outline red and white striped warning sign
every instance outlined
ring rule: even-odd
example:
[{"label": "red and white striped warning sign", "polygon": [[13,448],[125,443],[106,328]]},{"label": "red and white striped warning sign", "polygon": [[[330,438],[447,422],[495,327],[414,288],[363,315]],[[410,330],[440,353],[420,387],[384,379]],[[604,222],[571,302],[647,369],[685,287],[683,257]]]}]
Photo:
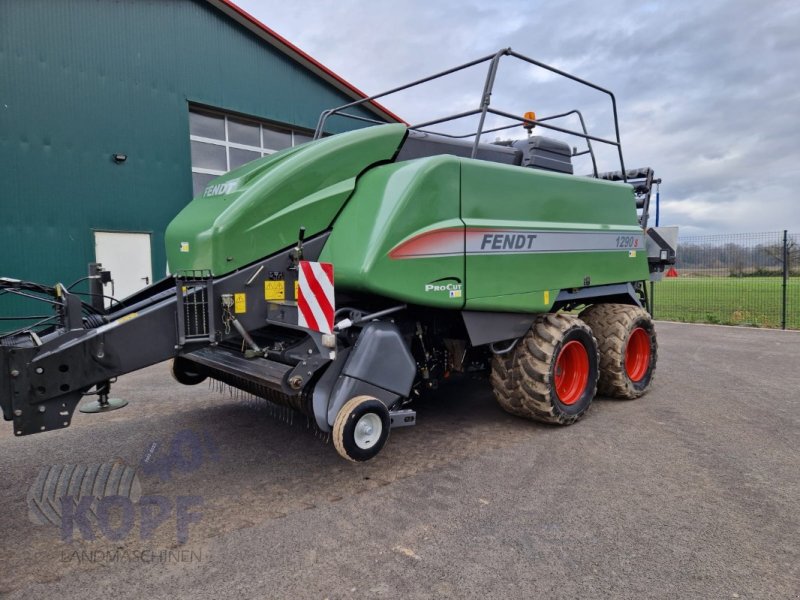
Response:
[{"label": "red and white striped warning sign", "polygon": [[307,261],[299,261],[298,323],[300,326],[324,333],[332,333],[335,308],[334,293],[334,279],[333,264]]}]

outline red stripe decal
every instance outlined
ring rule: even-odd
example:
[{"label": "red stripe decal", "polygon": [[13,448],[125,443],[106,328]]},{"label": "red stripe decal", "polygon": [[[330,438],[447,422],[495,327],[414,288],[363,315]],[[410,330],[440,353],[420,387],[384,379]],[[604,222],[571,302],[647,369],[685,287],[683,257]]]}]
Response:
[{"label": "red stripe decal", "polygon": [[333,308],[327,298],[318,281],[315,276],[308,277],[308,284],[323,313],[326,317],[333,312]]},{"label": "red stripe decal", "polygon": [[464,228],[453,228],[451,229],[440,229],[426,232],[412,237],[395,246],[389,253],[389,259],[401,259],[437,255],[464,254],[465,232]]},{"label": "red stripe decal", "polygon": [[311,310],[307,303],[302,301],[298,297],[298,306],[301,318],[299,324],[319,332],[319,326],[318,326]]},{"label": "red stripe decal", "polygon": [[299,269],[298,318],[298,325],[324,333],[332,333],[335,313],[335,308],[333,278],[333,265],[329,263],[321,263],[306,261],[300,261]]}]

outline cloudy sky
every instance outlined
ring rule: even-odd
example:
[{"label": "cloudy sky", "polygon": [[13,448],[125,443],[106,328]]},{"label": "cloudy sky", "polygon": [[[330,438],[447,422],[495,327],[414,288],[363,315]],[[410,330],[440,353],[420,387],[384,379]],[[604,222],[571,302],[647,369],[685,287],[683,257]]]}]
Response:
[{"label": "cloudy sky", "polygon": [[[800,233],[800,30],[800,4],[796,0],[662,1],[581,0],[554,2],[495,0],[292,0],[238,0],[239,5],[365,92],[371,94],[493,52],[505,46],[594,82],[616,93],[627,167],[652,166],[661,178],[661,223],[681,225],[683,234],[788,230]],[[584,112],[591,132],[607,137],[611,121],[607,97],[578,88],[506,58],[501,67],[493,106],[517,114],[533,109],[540,116],[577,108]],[[478,106],[484,71],[482,66],[440,85],[385,100],[384,104],[411,123]],[[606,152],[601,155],[601,168],[617,169],[613,154]]]}]

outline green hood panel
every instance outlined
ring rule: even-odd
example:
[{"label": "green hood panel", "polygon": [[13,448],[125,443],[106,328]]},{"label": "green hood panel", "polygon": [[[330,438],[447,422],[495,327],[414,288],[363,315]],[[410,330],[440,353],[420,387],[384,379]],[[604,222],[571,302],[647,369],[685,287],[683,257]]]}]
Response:
[{"label": "green hood panel", "polygon": [[633,189],[629,185],[445,155],[439,155],[379,166],[365,173],[336,221],[319,260],[334,263],[336,288],[428,307],[507,312],[545,312],[551,309],[560,290],[645,280],[649,273],[642,229],[638,225]]},{"label": "green hood panel", "polygon": [[256,160],[211,181],[202,195],[195,198],[175,217],[166,230],[167,257],[170,272],[197,270],[209,271],[216,276],[228,273],[289,246],[296,242],[300,227],[305,227],[307,237],[326,230],[352,193],[358,176],[373,164],[391,160],[405,135],[406,127],[400,123],[366,128],[318,140]]},{"label": "green hood panel", "polygon": [[[456,309],[463,307],[464,299],[460,291],[464,276],[464,260],[463,249],[464,229],[460,214],[460,160],[453,156],[444,155],[379,166],[369,171],[359,180],[357,189],[338,218],[319,260],[334,263],[336,288],[384,296],[415,304]],[[434,230],[444,230],[456,238],[457,253],[418,260],[394,259],[391,253],[395,247]]]}]

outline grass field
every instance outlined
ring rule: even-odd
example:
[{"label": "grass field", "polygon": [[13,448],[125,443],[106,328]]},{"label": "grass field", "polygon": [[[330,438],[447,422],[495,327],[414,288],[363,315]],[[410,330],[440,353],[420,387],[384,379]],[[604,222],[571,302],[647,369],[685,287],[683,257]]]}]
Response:
[{"label": "grass field", "polygon": [[[781,327],[782,281],[780,277],[680,277],[666,278],[654,286],[654,314],[657,319],[667,320],[765,327]],[[800,277],[791,277],[787,286],[787,329],[800,329]]]}]

